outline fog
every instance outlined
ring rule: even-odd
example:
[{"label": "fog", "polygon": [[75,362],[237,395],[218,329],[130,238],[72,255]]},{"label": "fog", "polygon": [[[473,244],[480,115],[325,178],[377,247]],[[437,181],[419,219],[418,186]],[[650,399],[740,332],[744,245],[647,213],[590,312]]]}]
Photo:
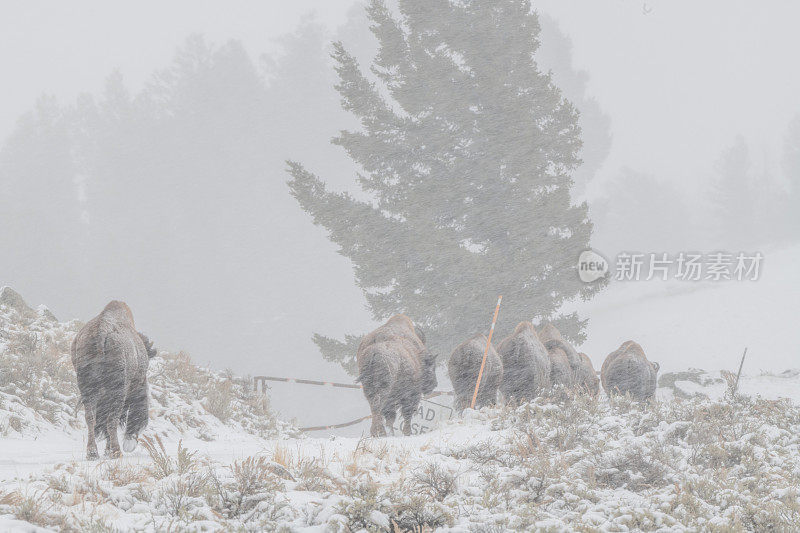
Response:
[{"label": "fog", "polygon": [[[338,339],[365,333],[378,323],[354,277],[354,266],[290,194],[286,160],[299,161],[331,189],[366,198],[356,179],[360,169],[331,139],[344,129],[359,129],[359,122],[340,106],[331,42],[341,40],[365,71],[378,48],[361,4],[343,0],[298,0],[294,2],[139,2],[134,4],[25,2],[5,6],[0,21],[0,57],[5,81],[0,106],[0,247],[0,283],[18,290],[30,304],[45,304],[61,319],[91,319],[110,299],[123,299],[132,307],[138,325],[163,349],[188,351],[199,362],[243,373],[351,381],[340,365],[323,360],[312,334]],[[792,2],[586,1],[534,1],[543,30],[536,60],[581,113],[584,164],[574,172],[573,201],[586,201],[595,226],[591,246],[611,258],[620,251],[667,252],[696,249],[769,250],[797,242],[800,232],[796,209],[799,175],[800,70],[796,69],[800,4]],[[276,388],[276,405],[296,416],[314,402],[330,404],[323,411],[336,414],[338,398]],[[743,202],[752,208],[748,216],[730,210]],[[480,312],[491,315],[492,300]]]}]

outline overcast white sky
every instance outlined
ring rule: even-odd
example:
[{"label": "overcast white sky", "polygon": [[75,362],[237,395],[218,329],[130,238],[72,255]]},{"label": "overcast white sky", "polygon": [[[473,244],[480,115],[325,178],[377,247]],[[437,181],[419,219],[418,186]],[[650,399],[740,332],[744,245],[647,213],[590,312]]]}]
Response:
[{"label": "overcast white sky", "polygon": [[775,158],[790,117],[800,113],[800,71],[797,67],[797,54],[800,49],[800,33],[796,30],[800,15],[800,2],[770,0],[761,2],[666,0],[648,2],[649,14],[644,15],[641,1],[630,0],[566,2],[555,0],[545,0],[535,4],[556,18],[574,42],[574,62],[589,72],[591,89],[612,118],[614,145],[606,166],[608,171],[626,165],[691,185],[699,172],[708,171],[722,149],[731,145],[735,136],[741,132],[752,144],[754,160],[766,154]]},{"label": "overcast white sky", "polygon": [[[533,5],[555,17],[573,41],[575,64],[590,73],[589,87],[612,118],[614,145],[603,174],[605,178],[625,165],[692,186],[699,174],[708,172],[715,158],[740,132],[753,144],[753,157],[777,157],[780,140],[790,117],[800,112],[800,71],[797,67],[797,52],[800,48],[800,2],[775,0],[758,2],[732,1],[653,0],[645,4],[639,0],[541,0]],[[278,50],[275,38],[294,29],[303,17],[313,12],[331,28],[343,23],[353,0],[231,1],[112,2],[80,0],[69,2],[30,1],[4,5],[0,17],[0,62],[3,66],[3,92],[0,101],[0,138],[9,134],[19,114],[30,107],[40,93],[48,93],[69,101],[82,91],[97,92],[112,69],[119,69],[134,89],[154,70],[167,64],[176,47],[191,33],[201,33],[214,42],[239,38],[253,55]]]}]

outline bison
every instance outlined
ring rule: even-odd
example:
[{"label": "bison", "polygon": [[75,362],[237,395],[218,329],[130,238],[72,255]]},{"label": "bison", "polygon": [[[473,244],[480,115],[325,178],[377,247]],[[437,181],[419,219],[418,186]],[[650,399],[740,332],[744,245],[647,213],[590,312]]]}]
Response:
[{"label": "bison", "polygon": [[586,354],[582,352],[578,354],[581,359],[582,363],[580,372],[576,372],[576,383],[583,391],[587,392],[592,396],[596,396],[599,392],[600,380],[594,367],[590,359]]},{"label": "bison", "polygon": [[[591,361],[586,354],[578,353],[573,346],[564,340],[557,328],[548,322],[541,329],[540,336],[554,364],[555,373],[553,377],[554,382],[574,387],[583,392],[595,395],[599,392],[599,379]],[[569,371],[565,368],[569,365]]]},{"label": "bison", "polygon": [[608,395],[617,394],[630,394],[635,400],[645,400],[654,396],[657,383],[658,363],[649,361],[640,345],[633,341],[626,341],[615,351],[608,355],[601,368],[601,378],[603,387]]},{"label": "bison", "polygon": [[545,348],[540,341],[534,328],[530,322],[520,322],[512,334],[505,338],[500,344],[497,350],[502,362],[503,370],[503,380],[501,386],[501,391],[507,400],[523,401],[532,399],[551,386],[551,370],[552,364]]},{"label": "bison", "polygon": [[386,436],[385,422],[392,429],[398,408],[404,419],[402,430],[405,435],[411,435],[411,418],[419,405],[422,395],[432,392],[437,384],[435,372],[435,356],[429,352],[418,334],[412,321],[404,315],[395,315],[384,324],[363,338],[357,352],[357,362],[359,370],[358,380],[361,384],[372,413],[371,436]]},{"label": "bison", "polygon": [[127,453],[135,449],[139,433],[146,427],[148,420],[148,395],[147,372],[149,361],[156,353],[151,341],[136,330],[131,309],[122,301],[111,301],[100,314],[83,326],[74,339],[71,346],[71,359],[76,372],[81,403],[84,407],[88,433],[87,446],[87,458],[91,460],[99,458],[95,438],[106,439],[106,456],[111,457],[121,457],[117,426],[125,428],[123,448]]},{"label": "bison", "polygon": [[[472,399],[488,341],[487,337],[481,333],[476,335],[459,345],[453,352],[448,361],[448,374],[453,385],[455,398],[454,405],[456,411],[460,412],[470,405]],[[480,408],[484,406],[494,404],[503,378],[503,365],[499,355],[493,346],[489,345],[486,361],[476,399],[476,407]]]},{"label": "bison", "polygon": [[567,350],[558,349],[554,349],[554,346],[560,346],[563,340],[559,331],[550,323],[544,325],[539,332],[539,336],[547,351],[548,356],[551,362],[551,373],[550,377],[552,386],[559,385],[570,388],[574,385],[575,381],[574,376],[573,366],[578,364],[577,360],[570,360],[571,352]]}]

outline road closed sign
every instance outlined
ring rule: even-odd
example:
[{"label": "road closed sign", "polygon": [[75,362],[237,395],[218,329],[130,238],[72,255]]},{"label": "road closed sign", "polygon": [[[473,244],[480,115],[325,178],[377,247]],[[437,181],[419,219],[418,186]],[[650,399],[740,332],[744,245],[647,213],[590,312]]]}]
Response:
[{"label": "road closed sign", "polygon": [[[422,400],[411,420],[411,435],[417,435],[430,432],[443,422],[452,418],[454,412],[452,407],[428,400]],[[401,426],[402,422],[402,418],[398,411],[398,417],[395,421],[394,427],[396,434],[402,434]]]}]

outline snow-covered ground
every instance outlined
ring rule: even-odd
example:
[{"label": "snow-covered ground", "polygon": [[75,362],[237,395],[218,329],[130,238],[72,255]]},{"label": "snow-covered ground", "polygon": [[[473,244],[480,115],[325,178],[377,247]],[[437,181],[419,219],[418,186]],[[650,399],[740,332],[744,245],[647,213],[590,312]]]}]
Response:
[{"label": "snow-covered ground", "polygon": [[[119,460],[85,461],[85,432],[66,353],[78,322],[59,323],[45,308],[23,308],[12,292],[0,294],[0,505],[0,531],[35,531],[36,525],[59,530],[243,530],[384,531],[415,525],[455,531],[554,530],[789,530],[800,521],[800,329],[792,326],[800,310],[799,284],[791,282],[800,246],[766,254],[762,279],[755,282],[695,283],[617,283],[580,309],[591,320],[585,350],[599,369],[603,357],[627,339],[636,339],[663,369],[656,402],[643,405],[562,395],[517,408],[486,409],[446,423],[431,433],[412,437],[362,438],[366,423],[337,434],[326,432],[304,435],[276,419],[265,400],[252,393],[241,379],[196,368],[184,354],[164,354],[151,368],[152,397],[149,451],[143,446]],[[737,398],[732,398],[720,369],[736,370],[745,345],[749,349]],[[324,391],[348,396],[348,403],[367,411],[358,391]]]},{"label": "snow-covered ground", "polygon": [[[519,407],[471,412],[430,433],[418,436],[368,439],[342,437],[262,439],[234,431],[211,442],[198,439],[171,440],[151,457],[142,447],[118,460],[83,461],[82,439],[77,433],[43,434],[34,445],[23,440],[0,440],[5,457],[0,486],[0,530],[32,531],[26,521],[56,529],[129,530],[274,530],[284,526],[286,531],[391,531],[393,527],[424,526],[449,531],[564,530],[631,530],[788,529],[800,519],[800,408],[789,403],[764,400],[673,399],[647,405],[564,396]],[[695,375],[677,385],[688,394],[705,388]],[[789,378],[797,386],[797,377],[759,378],[765,384]]]}]

